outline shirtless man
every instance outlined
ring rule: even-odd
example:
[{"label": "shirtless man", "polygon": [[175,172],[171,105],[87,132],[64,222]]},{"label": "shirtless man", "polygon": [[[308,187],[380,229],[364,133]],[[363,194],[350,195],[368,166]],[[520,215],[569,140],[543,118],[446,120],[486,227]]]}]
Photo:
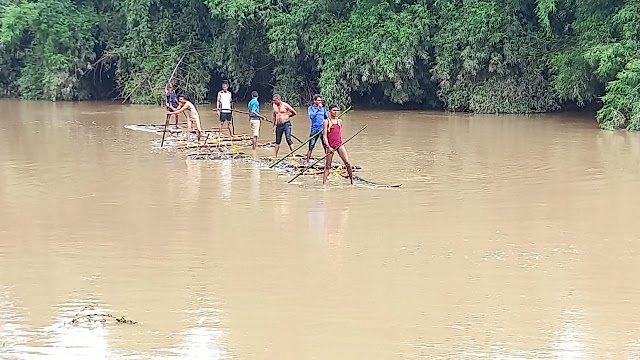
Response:
[{"label": "shirtless man", "polygon": [[288,104],[282,101],[280,95],[274,93],[273,100],[273,119],[275,135],[276,135],[275,143],[275,157],[277,158],[283,133],[284,133],[286,141],[291,151],[293,151],[292,144],[294,143],[291,139],[291,127],[290,118],[297,115],[296,111]]},{"label": "shirtless man", "polygon": [[177,110],[172,112],[168,111],[166,115],[176,115],[181,112],[188,111],[189,113],[187,125],[188,124],[186,139],[188,143],[192,129],[192,125],[195,124],[196,128],[198,141],[200,141],[201,136],[202,132],[199,115],[194,105],[183,96],[181,95],[178,99],[179,107]]}]

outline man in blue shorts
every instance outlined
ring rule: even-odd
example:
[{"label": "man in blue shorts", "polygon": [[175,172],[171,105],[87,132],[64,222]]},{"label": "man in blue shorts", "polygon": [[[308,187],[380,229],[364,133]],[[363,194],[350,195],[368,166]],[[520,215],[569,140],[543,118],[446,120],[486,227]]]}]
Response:
[{"label": "man in blue shorts", "polygon": [[309,162],[312,154],[312,152],[318,139],[321,140],[326,153],[327,144],[325,144],[322,132],[323,128],[324,121],[328,118],[328,114],[325,107],[323,105],[323,100],[320,94],[316,94],[313,98],[313,104],[308,107],[308,114],[311,122],[310,133],[311,140],[309,142],[309,149],[307,153],[307,162]]}]

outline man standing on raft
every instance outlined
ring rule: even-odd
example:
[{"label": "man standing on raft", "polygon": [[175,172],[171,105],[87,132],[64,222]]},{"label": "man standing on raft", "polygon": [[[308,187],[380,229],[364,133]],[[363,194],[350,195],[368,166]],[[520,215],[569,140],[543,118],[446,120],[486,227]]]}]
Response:
[{"label": "man standing on raft", "polygon": [[248,104],[249,119],[250,123],[250,127],[252,131],[252,149],[256,150],[261,122],[260,115],[260,108],[258,98],[258,91],[252,91],[252,100]]},{"label": "man standing on raft", "polygon": [[336,105],[329,105],[329,118],[324,121],[323,137],[325,142],[328,144],[326,162],[323,177],[323,185],[325,184],[330,170],[332,166],[332,160],[334,151],[337,151],[343,162],[347,170],[351,184],[353,185],[353,179],[352,168],[348,158],[347,151],[343,145],[342,132],[342,120],[338,118],[340,108]]},{"label": "man standing on raft", "polygon": [[216,103],[216,111],[220,118],[219,131],[219,135],[222,136],[222,128],[224,123],[227,122],[227,127],[229,131],[229,136],[233,138],[232,123],[232,110],[231,106],[232,100],[232,95],[230,91],[228,91],[228,83],[224,82],[222,85],[222,90],[218,92]]},{"label": "man standing on raft", "polygon": [[323,135],[323,131],[324,121],[328,119],[328,114],[326,109],[323,104],[321,95],[317,94],[313,96],[313,104],[308,107],[308,114],[311,122],[310,133],[309,148],[307,154],[306,161],[309,162],[314,148],[317,141],[321,140],[326,153],[327,144],[325,142]]},{"label": "man standing on raft", "polygon": [[[175,93],[173,89],[173,85],[170,83],[168,83],[165,88],[166,102],[166,111],[171,112],[178,110],[178,102]],[[175,125],[176,129],[179,129],[179,120],[178,115],[175,115]],[[168,125],[171,115],[167,115],[166,122]]]},{"label": "man standing on raft", "polygon": [[283,133],[290,150],[293,151],[292,146],[293,142],[291,139],[291,127],[290,118],[298,114],[296,112],[288,103],[282,101],[280,95],[274,93],[273,100],[273,117],[274,129],[276,137],[275,142],[275,157],[278,156],[279,149]]}]

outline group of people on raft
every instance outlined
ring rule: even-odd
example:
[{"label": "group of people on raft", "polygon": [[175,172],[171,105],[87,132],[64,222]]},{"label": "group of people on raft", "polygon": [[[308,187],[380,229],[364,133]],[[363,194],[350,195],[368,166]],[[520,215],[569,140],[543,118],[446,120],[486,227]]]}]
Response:
[{"label": "group of people on raft", "polygon": [[[334,153],[337,152],[346,167],[351,184],[353,184],[352,168],[348,158],[347,152],[343,144],[342,129],[342,121],[339,117],[340,109],[338,105],[329,105],[328,110],[324,105],[324,98],[318,94],[313,96],[313,102],[307,110],[310,121],[310,131],[306,161],[310,161],[312,153],[318,140],[322,142],[326,157],[326,162],[323,177],[323,184],[325,184],[331,168]],[[183,95],[176,97],[172,84],[168,83],[165,88],[166,100],[166,121],[168,125],[171,116],[175,116],[175,128],[179,129],[178,115],[184,112],[187,118],[187,133],[191,133],[194,129],[200,139],[202,128],[199,114],[195,106]],[[275,155],[277,159],[283,134],[289,148],[293,153],[293,144],[291,132],[291,118],[298,115],[294,108],[282,100],[280,95],[274,93],[272,106],[273,130],[275,137]],[[233,100],[228,83],[224,82],[221,90],[217,94],[215,111],[219,117],[219,134],[223,137],[223,127],[225,123],[231,138],[234,134],[232,121],[234,109],[232,107]],[[248,110],[249,124],[252,131],[252,149],[256,150],[262,119],[267,119],[260,114],[259,96],[257,91],[252,91],[252,98],[248,104]]]}]

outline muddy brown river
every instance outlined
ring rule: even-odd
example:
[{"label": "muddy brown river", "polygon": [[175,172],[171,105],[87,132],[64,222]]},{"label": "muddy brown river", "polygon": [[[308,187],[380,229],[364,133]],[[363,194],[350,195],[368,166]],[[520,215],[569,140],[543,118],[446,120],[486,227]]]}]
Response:
[{"label": "muddy brown river", "polygon": [[[353,110],[346,115],[343,131],[346,138],[368,123],[368,128],[346,145],[353,163],[362,167],[359,177],[385,184],[401,183],[399,190],[349,184],[335,175],[323,188],[320,176],[305,176],[288,185],[291,175],[257,166],[242,160],[190,161],[180,152],[155,149],[159,135],[126,129],[127,124],[163,123],[163,108],[105,103],[60,103],[1,100],[0,131],[0,359],[636,359],[640,359],[640,227],[640,134],[600,131],[590,115],[478,116],[437,112]],[[103,321],[71,322],[78,314],[109,314],[138,322],[126,325],[102,316]],[[303,113],[293,119],[293,134],[306,139],[310,123]],[[205,127],[217,126],[213,112],[200,109]],[[236,117],[236,132],[249,133],[249,123],[244,116]],[[261,141],[273,140],[269,124],[262,128]],[[273,155],[271,150],[258,149],[258,155]]]}]

